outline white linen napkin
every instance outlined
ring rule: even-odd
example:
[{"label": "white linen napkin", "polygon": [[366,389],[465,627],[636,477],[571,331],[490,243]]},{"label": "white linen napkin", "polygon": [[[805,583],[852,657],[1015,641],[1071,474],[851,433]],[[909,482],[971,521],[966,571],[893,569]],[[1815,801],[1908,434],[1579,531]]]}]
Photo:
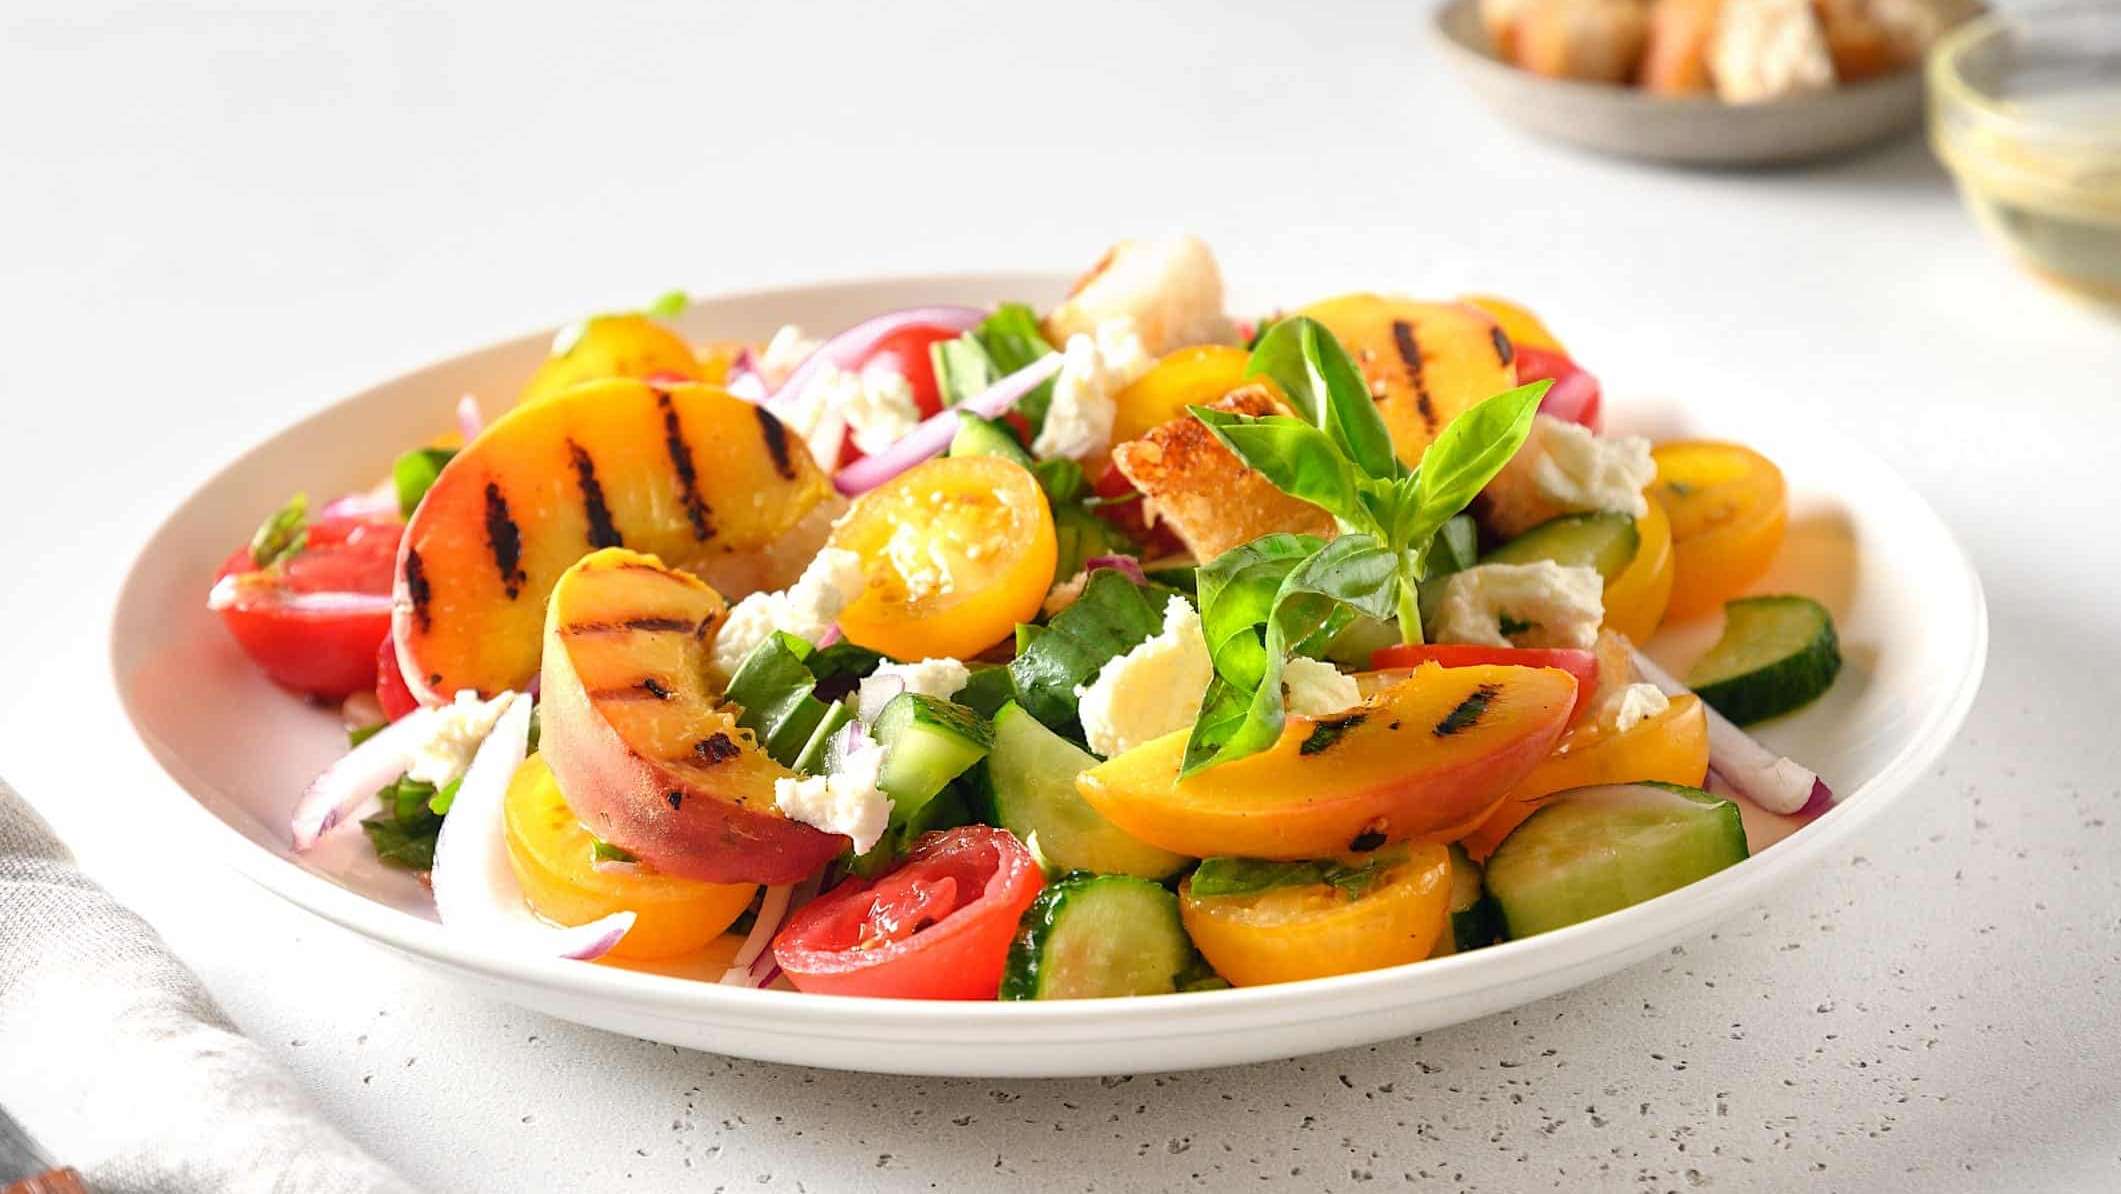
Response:
[{"label": "white linen napkin", "polygon": [[153,929],[84,876],[47,827],[14,791],[0,780],[0,1102],[58,1164],[75,1166],[98,1194],[415,1194],[406,1184],[326,1124],[287,1074],[233,1026],[194,975],[169,952]]}]

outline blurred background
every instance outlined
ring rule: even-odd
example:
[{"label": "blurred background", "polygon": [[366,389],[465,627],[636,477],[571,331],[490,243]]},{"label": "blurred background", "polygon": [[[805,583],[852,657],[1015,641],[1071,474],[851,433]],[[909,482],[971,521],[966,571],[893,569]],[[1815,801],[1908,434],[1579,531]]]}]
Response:
[{"label": "blurred background", "polygon": [[[2011,914],[2095,967],[2113,963],[2111,670],[2058,711],[2046,691],[2058,672],[2121,662],[2106,599],[2121,571],[2098,521],[2114,512],[2102,449],[2115,443],[2121,324],[2030,281],[1974,226],[1921,135],[1786,170],[1683,171],[1591,155],[1525,136],[1484,109],[1431,45],[1422,1],[1085,3],[1037,8],[951,4],[98,4],[12,0],[0,10],[0,490],[11,578],[0,592],[0,767],[120,895],[132,898],[353,1136],[410,1172],[471,1177],[526,1164],[593,1190],[705,1171],[762,1188],[965,1181],[1097,1160],[1104,1181],[1167,1187],[1218,1174],[1334,1186],[1419,1172],[1452,1186],[1644,1175],[1660,1188],[1689,1182],[1990,1187],[2023,1161],[2055,1188],[2113,1181],[2121,1054],[2049,998],[2090,978],[2023,964],[1982,968],[1968,935]],[[1725,934],[1595,988],[1402,1048],[1137,1084],[915,1084],[736,1063],[606,1037],[484,1002],[269,900],[155,831],[169,784],[127,737],[106,680],[105,619],[123,567],[159,516],[233,455],[304,412],[443,355],[682,287],[699,294],[854,275],[1088,266],[1112,239],[1170,229],[1197,231],[1216,248],[1236,301],[1265,309],[1352,288],[1513,296],[1533,306],[1604,380],[1610,397],[1713,395],[1843,431],[1899,467],[1951,522],[1983,569],[1998,623],[1987,694],[1914,825]],[[2023,742],[2042,742],[2058,767],[2018,776]],[[1732,998],[1778,1010],[1733,1033]],[[2053,1081],[2062,1065],[2100,1073],[2098,1090]],[[1518,1072],[1559,1049],[1574,1065]]]}]

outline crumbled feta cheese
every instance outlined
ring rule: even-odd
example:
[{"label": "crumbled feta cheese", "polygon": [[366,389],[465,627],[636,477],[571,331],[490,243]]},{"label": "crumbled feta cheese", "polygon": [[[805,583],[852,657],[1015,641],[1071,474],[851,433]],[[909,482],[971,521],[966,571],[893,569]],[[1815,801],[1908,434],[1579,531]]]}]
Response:
[{"label": "crumbled feta cheese", "polygon": [[769,387],[777,388],[787,380],[788,376],[821,346],[821,342],[806,337],[800,328],[794,325],[783,325],[773,336],[757,359],[757,369]]},{"label": "crumbled feta cheese", "polygon": [[409,779],[442,787],[460,777],[502,713],[517,694],[505,693],[490,700],[482,700],[476,691],[465,689],[456,693],[452,703],[439,709],[431,735],[415,751],[405,773]]},{"label": "crumbled feta cheese", "polygon": [[851,838],[857,855],[870,851],[888,826],[893,803],[878,787],[877,782],[885,751],[871,742],[838,761],[834,769],[825,775],[777,778],[774,785],[775,805],[790,819]]},{"label": "crumbled feta cheese", "polygon": [[1059,341],[1092,330],[1108,320],[1127,317],[1138,325],[1142,341],[1152,354],[1160,355],[1192,344],[1236,342],[1234,330],[1223,309],[1223,283],[1213,252],[1198,237],[1174,234],[1160,239],[1123,241],[1113,246],[1072,295],[1046,317],[1047,330]]},{"label": "crumbled feta cheese", "polygon": [[849,436],[865,454],[881,453],[921,422],[921,416],[910,382],[897,371],[877,365],[855,374],[827,363],[820,366],[786,402],[783,422],[800,434],[821,466],[830,469],[837,465],[843,438]]},{"label": "crumbled feta cheese", "polygon": [[1286,712],[1292,715],[1317,718],[1339,712],[1362,702],[1362,697],[1356,680],[1330,663],[1297,655],[1287,660],[1282,677]]},{"label": "crumbled feta cheese", "polygon": [[1437,618],[1432,628],[1434,641],[1498,646],[1591,648],[1595,643],[1603,616],[1603,580],[1596,570],[1587,566],[1564,567],[1550,560],[1527,564],[1484,564],[1449,575],[1445,580]]},{"label": "crumbled feta cheese", "polygon": [[913,663],[885,662],[860,682],[857,701],[858,719],[871,724],[889,701],[902,693],[909,692],[945,699],[953,697],[969,683],[970,671],[963,662],[954,658],[925,658]]},{"label": "crumbled feta cheese", "polygon": [[1108,447],[1116,412],[1116,394],[1154,366],[1131,319],[1107,320],[1097,325],[1093,334],[1079,332],[1069,336],[1063,350],[1063,364],[1055,379],[1051,403],[1032,449],[1037,457],[1081,459],[1094,455]]},{"label": "crumbled feta cheese", "polygon": [[815,643],[831,627],[842,609],[862,593],[867,581],[860,556],[844,549],[827,547],[819,551],[794,585],[783,591],[754,593],[739,601],[715,636],[711,669],[717,681],[725,685],[746,656],[775,631],[784,631]]},{"label": "crumbled feta cheese", "polygon": [[1109,758],[1148,741],[1189,727],[1197,717],[1214,669],[1197,611],[1182,597],[1174,595],[1167,600],[1162,630],[1104,665],[1090,683],[1075,690],[1087,744],[1100,756]]},{"label": "crumbled feta cheese", "polygon": [[1669,697],[1652,683],[1636,682],[1617,689],[1604,698],[1598,710],[1599,724],[1609,732],[1620,733],[1630,730],[1645,720],[1663,714],[1669,707]]},{"label": "crumbled feta cheese", "polygon": [[1648,439],[1640,437],[1601,437],[1579,424],[1542,414],[1536,416],[1526,442],[1484,490],[1489,520],[1504,534],[1515,535],[1547,519],[1568,513],[1614,511],[1639,519],[1649,512],[1644,491],[1655,479],[1656,469]]}]

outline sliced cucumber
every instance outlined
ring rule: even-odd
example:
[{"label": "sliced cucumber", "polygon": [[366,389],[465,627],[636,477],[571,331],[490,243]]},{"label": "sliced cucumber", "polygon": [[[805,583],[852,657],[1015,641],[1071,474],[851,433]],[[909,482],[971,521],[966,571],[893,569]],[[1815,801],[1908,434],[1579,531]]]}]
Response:
[{"label": "sliced cucumber", "polygon": [[993,730],[994,746],[983,770],[993,823],[1036,845],[1037,853],[1050,869],[1127,875],[1161,880],[1182,870],[1191,860],[1137,840],[1109,822],[1085,801],[1075,788],[1075,776],[1099,762],[1094,756],[1062,738],[1012,701],[996,714]]},{"label": "sliced cucumber", "polygon": [[1451,843],[1449,847],[1451,892],[1449,906],[1449,931],[1440,938],[1431,956],[1440,956],[1480,948],[1495,942],[1499,936],[1498,914],[1493,900],[1484,889],[1482,869],[1458,843]]},{"label": "sliced cucumber", "polygon": [[1008,426],[996,420],[990,420],[968,410],[958,412],[959,425],[948,449],[949,456],[998,456],[1030,469],[1034,463],[1033,457],[1026,451]]},{"label": "sliced cucumber", "polygon": [[1640,537],[1633,518],[1615,511],[1566,515],[1549,520],[1492,550],[1481,562],[1523,564],[1551,560],[1564,566],[1591,566],[1609,581],[1626,568],[1639,549]]},{"label": "sliced cucumber", "polygon": [[998,998],[1005,1000],[1097,998],[1171,993],[1200,974],[1200,961],[1182,925],[1176,896],[1159,884],[1127,875],[1071,875],[1045,888],[1024,915],[1008,956]]},{"label": "sliced cucumber", "polygon": [[1733,722],[1744,725],[1796,709],[1823,694],[1836,678],[1842,662],[1832,618],[1820,603],[1801,596],[1759,596],[1727,602],[1722,637],[1687,675],[1687,683],[1699,696]]},{"label": "sliced cucumber", "polygon": [[829,703],[824,714],[792,763],[793,769],[811,775],[823,773],[827,768],[827,750],[834,735],[856,717],[855,703],[851,698]]},{"label": "sliced cucumber", "polygon": [[1748,848],[1737,805],[1702,791],[1677,785],[1648,782],[1580,788],[1557,795],[1509,834],[1488,860],[1483,883],[1498,906],[1506,936],[1517,939],[1584,921],[1667,893],[1747,858]]},{"label": "sliced cucumber", "polygon": [[991,725],[971,710],[941,698],[911,692],[895,696],[878,715],[870,733],[888,750],[876,786],[893,800],[893,823],[909,824],[924,806],[952,780],[988,754],[995,742]]}]

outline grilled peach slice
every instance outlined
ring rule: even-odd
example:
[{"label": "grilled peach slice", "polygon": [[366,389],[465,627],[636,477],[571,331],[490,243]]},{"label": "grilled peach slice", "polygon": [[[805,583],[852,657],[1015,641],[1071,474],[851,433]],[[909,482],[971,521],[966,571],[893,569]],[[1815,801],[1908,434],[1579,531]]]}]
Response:
[{"label": "grilled peach slice", "polygon": [[734,554],[758,552],[800,522],[831,490],[805,446],[767,411],[701,384],[667,385],[617,379],[583,385],[506,413],[447,465],[409,521],[398,554],[393,633],[399,665],[415,697],[432,705],[465,688],[487,695],[525,687],[537,672],[546,598],[561,573],[592,549],[622,546],[653,553],[681,568],[710,568]]},{"label": "grilled peach slice", "polygon": [[567,569],[553,589],[544,627],[540,749],[574,815],[597,837],[628,850],[659,873],[713,883],[787,883],[808,875],[847,846],[847,839],[785,818],[774,803],[774,780],[796,775],[767,756],[706,679],[712,640],[728,612],[722,598],[707,584],[642,553],[607,547]]},{"label": "grilled peach slice", "polygon": [[1077,776],[1078,790],[1099,813],[1136,839],[1189,856],[1235,855],[1274,859],[1310,859],[1369,850],[1394,841],[1449,841],[1481,822],[1552,750],[1564,729],[1575,698],[1576,681],[1565,671],[1503,666],[1448,668],[1430,664],[1417,668],[1406,680],[1349,710],[1323,718],[1290,717],[1280,741],[1264,752],[1179,778],[1188,731],[1177,732],[1123,753]]},{"label": "grilled peach slice", "polygon": [[559,348],[542,363],[518,397],[518,406],[548,397],[585,382],[614,378],[649,380],[713,380],[684,340],[643,314],[631,313],[593,316],[584,321],[568,343]]},{"label": "grilled peach slice", "polygon": [[1296,313],[1313,317],[1334,334],[1360,370],[1374,395],[1400,457],[1412,467],[1442,428],[1470,406],[1518,385],[1513,344],[1493,317],[1470,304],[1424,302],[1360,292],[1325,300]]}]

